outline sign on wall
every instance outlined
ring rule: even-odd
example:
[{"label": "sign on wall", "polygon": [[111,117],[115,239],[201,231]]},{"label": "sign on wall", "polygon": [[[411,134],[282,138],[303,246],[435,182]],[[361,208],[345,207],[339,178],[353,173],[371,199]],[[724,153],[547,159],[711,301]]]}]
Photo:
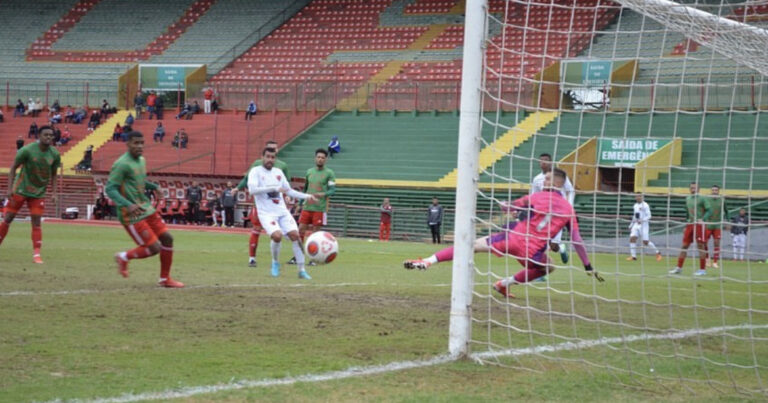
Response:
[{"label": "sign on wall", "polygon": [[145,90],[168,91],[185,90],[185,80],[187,75],[198,69],[202,65],[172,65],[150,64],[139,65],[139,82],[142,89]]},{"label": "sign on wall", "polygon": [[670,139],[641,139],[600,139],[598,149],[598,165],[604,165],[622,167],[634,167],[636,163],[645,158],[670,142]]}]

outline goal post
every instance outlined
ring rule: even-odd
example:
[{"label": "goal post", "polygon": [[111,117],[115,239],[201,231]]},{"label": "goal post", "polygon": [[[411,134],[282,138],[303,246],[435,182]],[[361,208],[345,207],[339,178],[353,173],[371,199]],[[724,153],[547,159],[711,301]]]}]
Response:
[{"label": "goal post", "polygon": [[474,268],[474,259],[473,244],[476,234],[474,222],[475,216],[482,105],[481,87],[483,75],[484,46],[486,29],[487,0],[466,0],[465,26],[473,29],[465,29],[464,38],[462,79],[460,107],[459,136],[457,164],[458,170],[456,189],[456,214],[454,228],[454,252],[449,340],[449,353],[455,357],[466,356],[469,352],[469,344],[471,333],[471,312]]}]

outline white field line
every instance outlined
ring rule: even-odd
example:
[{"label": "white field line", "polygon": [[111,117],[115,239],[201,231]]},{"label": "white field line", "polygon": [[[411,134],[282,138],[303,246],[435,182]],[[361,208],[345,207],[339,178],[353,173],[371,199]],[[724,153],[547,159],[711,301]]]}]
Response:
[{"label": "white field line", "polygon": [[[358,283],[352,282],[346,283],[330,283],[326,284],[310,283],[280,284],[265,284],[261,283],[245,284],[206,285],[188,286],[184,289],[212,289],[245,288],[335,288],[360,286],[361,287],[379,287],[383,286],[400,287],[431,287],[440,288],[449,287],[452,285],[447,283],[423,284],[417,284],[411,283],[407,284],[397,283],[382,284],[372,282],[368,283],[362,282]],[[132,291],[138,290],[135,288],[120,288],[116,289],[91,289],[69,290],[34,291],[25,290],[5,291],[0,291],[0,298],[5,297],[40,296],[99,294]],[[728,294],[760,296],[768,296],[768,293],[723,290],[723,293]],[[698,289],[696,293],[705,293],[720,294],[720,290]],[[544,282],[539,284],[531,284],[530,286],[538,290],[547,290]],[[670,287],[669,289],[674,291],[693,292],[691,288]],[[558,282],[550,281],[546,284],[553,285],[560,285],[567,284],[567,282]],[[476,282],[475,286],[481,288],[487,286]]]},{"label": "white field line", "polygon": [[[344,370],[315,374],[310,374],[281,378],[270,378],[258,380],[240,380],[222,384],[181,387],[158,392],[128,393],[116,397],[66,400],[75,403],[87,402],[92,403],[123,403],[153,400],[163,400],[183,398],[206,394],[244,389],[288,385],[304,382],[320,382],[344,379],[433,366],[448,363],[455,359],[447,355],[440,355],[427,360],[394,362],[377,366],[351,367]],[[649,340],[676,340],[701,335],[715,334],[735,330],[768,329],[768,325],[745,325],[717,327],[702,329],[692,329],[675,332],[657,334],[653,333],[646,333],[621,337],[612,337],[576,342],[567,342],[549,345],[485,352],[472,354],[471,358],[478,360],[508,356],[515,357],[546,353],[592,348],[606,345]],[[64,399],[56,399],[49,402],[62,402]]]}]

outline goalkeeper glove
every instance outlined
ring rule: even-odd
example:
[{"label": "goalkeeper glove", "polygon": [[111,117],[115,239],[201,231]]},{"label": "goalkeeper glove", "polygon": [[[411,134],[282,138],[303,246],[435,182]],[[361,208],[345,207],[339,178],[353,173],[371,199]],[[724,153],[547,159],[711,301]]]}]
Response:
[{"label": "goalkeeper glove", "polygon": [[592,276],[600,282],[604,282],[604,278],[601,277],[598,272],[594,270],[591,264],[587,264],[589,265],[585,265],[585,272],[586,270],[588,276]]}]

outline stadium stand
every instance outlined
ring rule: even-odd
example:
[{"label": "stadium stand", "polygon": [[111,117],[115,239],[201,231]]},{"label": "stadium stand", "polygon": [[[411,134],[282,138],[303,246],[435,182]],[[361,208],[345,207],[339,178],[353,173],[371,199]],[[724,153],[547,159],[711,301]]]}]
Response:
[{"label": "stadium stand", "polygon": [[[209,65],[209,74],[218,72],[224,65],[219,59],[223,58],[229,63],[237,54],[230,53],[235,47],[247,41],[249,46],[259,41],[271,31],[285,21],[295,11],[307,4],[309,0],[286,2],[239,0],[211,0],[210,8],[202,16],[161,53],[151,58],[151,63],[200,63]],[[226,26],[222,26],[222,21],[226,21]]]},{"label": "stadium stand", "polygon": [[[311,111],[302,113],[282,112],[256,114],[252,121],[245,121],[242,114],[197,115],[191,120],[166,119],[162,120],[166,133],[163,143],[154,143],[153,134],[158,121],[142,119],[135,122],[133,129],[142,132],[145,138],[145,155],[148,171],[159,173],[180,173],[194,175],[241,175],[253,161],[259,157],[266,140],[276,140],[280,146],[323,115]],[[94,170],[109,170],[113,161],[126,151],[125,144],[118,141],[108,141],[94,156]],[[174,148],[172,144],[175,132],[183,128],[190,138],[186,149]]]},{"label": "stadium stand", "polygon": [[[341,142],[342,152],[329,161],[329,167],[333,168],[339,178],[352,179],[407,181],[418,181],[433,187],[438,185],[436,181],[455,169],[455,159],[458,143],[458,114],[443,112],[422,113],[400,112],[395,113],[349,112],[335,112],[317,124],[280,151],[280,158],[286,161],[295,173],[304,171],[314,165],[313,156],[316,148],[326,148],[332,136],[337,135]],[[512,126],[515,119],[515,113],[502,113],[498,119],[507,126]],[[486,140],[491,140],[494,136],[490,128],[482,134]]]}]

